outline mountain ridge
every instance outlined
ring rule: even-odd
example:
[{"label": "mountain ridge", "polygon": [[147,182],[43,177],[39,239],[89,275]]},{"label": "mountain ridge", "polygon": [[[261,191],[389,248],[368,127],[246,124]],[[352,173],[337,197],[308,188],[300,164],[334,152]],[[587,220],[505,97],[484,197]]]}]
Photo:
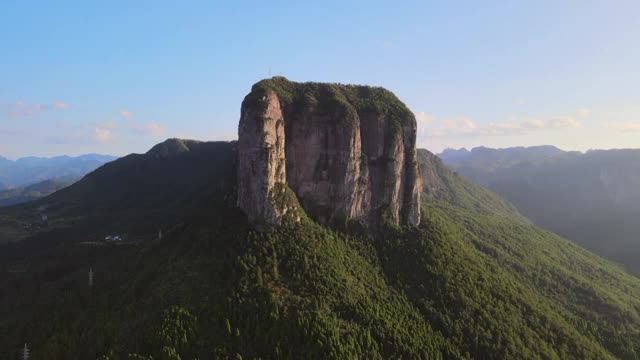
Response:
[{"label": "mountain ridge", "polygon": [[12,188],[26,186],[42,181],[51,179],[68,177],[79,178],[108,162],[115,160],[117,157],[108,155],[90,154],[76,156],[36,157],[23,157],[14,161],[4,158],[0,158],[0,190],[10,189]]},{"label": "mountain ridge", "polygon": [[55,178],[46,180],[36,183],[8,190],[0,191],[0,207],[16,205],[21,203],[33,201],[51,194],[54,192],[59,190],[72,184],[78,180],[77,178]]},{"label": "mountain ridge", "polygon": [[550,156],[534,151],[527,154],[515,154],[500,150],[493,150],[493,154],[489,156],[484,153],[469,154],[466,158],[449,159],[447,164],[464,176],[494,191],[510,201],[526,216],[540,226],[570,239],[605,257],[623,264],[636,273],[640,272],[640,246],[636,242],[640,227],[636,220],[640,213],[640,191],[640,149],[615,149],[611,150],[592,150],[584,153],[572,152],[563,152]]},{"label": "mountain ridge", "polygon": [[[305,359],[388,358],[459,359],[640,359],[640,280],[616,265],[559,236],[536,227],[501,197],[463,178],[426,150],[415,150],[414,133],[394,132],[391,125],[391,149],[401,145],[416,157],[407,157],[419,180],[420,220],[412,224],[382,221],[372,228],[353,222],[327,224],[306,211],[303,196],[280,182],[275,204],[296,205],[293,221],[283,221],[266,232],[257,228],[246,208],[239,207],[244,176],[243,142],[201,142],[169,138],[144,154],[132,154],[101,166],[71,186],[33,202],[0,209],[0,270],[0,314],[0,357],[15,358],[25,342],[31,345],[32,357],[121,359],[244,358]],[[243,122],[256,122],[258,153],[285,166],[278,138],[286,126],[262,111],[279,108],[272,92],[248,100],[258,102],[257,116],[243,112]],[[335,98],[326,104],[325,111],[353,108]],[[336,96],[346,94],[331,85],[302,85],[326,90]],[[333,120],[348,121],[356,119],[345,115],[339,111]],[[257,168],[273,166],[257,156]],[[334,160],[349,163],[350,157],[343,153]],[[393,104],[383,100],[366,106],[388,106]],[[402,188],[396,180],[381,187]],[[264,123],[277,129],[263,131]],[[381,163],[403,164],[393,159]]]},{"label": "mountain ridge", "polygon": [[[409,357],[466,359],[474,358],[635,359],[640,349],[640,281],[614,265],[561,238],[533,226],[511,210],[504,200],[455,174],[425,150],[418,151],[421,168],[437,186],[424,185],[423,220],[418,228],[388,229],[374,239],[348,231],[325,228],[308,219],[281,227],[270,233],[253,233],[246,218],[234,205],[237,143],[201,143],[170,140],[145,154],[126,156],[95,171],[73,186],[34,203],[0,211],[0,218],[49,206],[53,226],[1,249],[0,266],[15,267],[28,260],[27,272],[0,273],[0,349],[19,349],[28,340],[34,353],[63,357],[70,353],[88,356],[94,352],[116,359],[131,353],[161,358],[163,349],[170,349],[182,357],[253,358],[368,358]],[[149,224],[138,224],[138,235],[119,246],[85,242],[101,234],[132,228],[144,218]],[[86,280],[89,267],[93,269],[96,285],[92,306]],[[161,329],[185,341],[171,342],[153,329]],[[167,217],[153,215],[158,203],[164,203]],[[137,201],[122,204],[120,200],[138,192]],[[56,224],[57,212],[72,222]],[[140,193],[136,184],[147,184],[149,191]],[[158,224],[163,226],[163,239],[157,239]],[[160,157],[164,148],[179,149]],[[185,195],[183,184],[193,185]],[[48,323],[58,329],[52,336]],[[21,296],[8,296],[7,288]],[[96,328],[93,318],[103,319]],[[176,216],[175,223],[163,222]]]}]

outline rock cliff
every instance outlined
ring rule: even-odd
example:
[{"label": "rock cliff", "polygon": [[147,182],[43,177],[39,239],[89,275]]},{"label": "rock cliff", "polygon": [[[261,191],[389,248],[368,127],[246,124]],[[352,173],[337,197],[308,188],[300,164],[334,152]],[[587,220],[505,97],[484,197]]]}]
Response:
[{"label": "rock cliff", "polygon": [[416,122],[413,113],[388,90],[373,87],[317,83],[294,83],[280,76],[256,83],[243,101],[239,126],[238,205],[258,228],[266,228],[280,224],[288,215],[296,221],[301,215],[296,213],[297,201],[287,202],[282,199],[298,199],[300,205],[309,216],[322,224],[339,224],[352,219],[372,226],[384,222],[399,225],[417,225],[420,219],[421,180],[416,157]]}]

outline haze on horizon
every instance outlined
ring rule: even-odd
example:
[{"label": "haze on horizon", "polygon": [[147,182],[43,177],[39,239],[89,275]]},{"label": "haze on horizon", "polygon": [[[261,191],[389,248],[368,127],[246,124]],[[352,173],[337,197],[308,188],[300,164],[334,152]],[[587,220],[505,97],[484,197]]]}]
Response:
[{"label": "haze on horizon", "polygon": [[189,7],[166,1],[142,2],[114,1],[98,4],[76,1],[28,2],[9,0],[0,15],[0,40],[4,45],[0,66],[0,155],[10,157],[93,153],[124,154],[143,151],[167,137],[219,140],[235,140],[241,100],[257,80],[279,74],[296,81],[323,81],[375,85],[389,88],[416,113],[419,128],[418,145],[436,152],[448,147],[553,145],[566,150],[640,147],[640,49],[635,45],[640,35],[639,1],[542,1],[526,3],[409,1],[401,7],[381,1],[303,3],[282,1],[225,4],[201,1]]}]

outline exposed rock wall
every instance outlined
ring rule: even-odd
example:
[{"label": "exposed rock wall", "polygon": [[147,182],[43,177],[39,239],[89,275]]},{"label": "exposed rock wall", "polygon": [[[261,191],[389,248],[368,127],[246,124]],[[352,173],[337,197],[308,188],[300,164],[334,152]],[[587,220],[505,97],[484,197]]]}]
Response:
[{"label": "exposed rock wall", "polygon": [[239,139],[238,204],[245,212],[251,222],[259,226],[279,224],[282,216],[282,210],[275,205],[272,193],[276,184],[286,182],[284,121],[278,97],[274,92],[268,92],[261,101],[267,106],[263,107],[242,107],[239,129]]},{"label": "exposed rock wall", "polygon": [[279,225],[289,205],[276,203],[274,193],[277,184],[286,184],[296,195],[307,214],[320,223],[332,225],[353,219],[374,226],[383,221],[395,224],[419,224],[421,181],[416,158],[416,123],[414,115],[392,93],[380,88],[311,83],[295,83],[282,78],[273,78],[256,83],[243,102],[239,130],[238,204],[248,216],[251,222],[261,227]]}]

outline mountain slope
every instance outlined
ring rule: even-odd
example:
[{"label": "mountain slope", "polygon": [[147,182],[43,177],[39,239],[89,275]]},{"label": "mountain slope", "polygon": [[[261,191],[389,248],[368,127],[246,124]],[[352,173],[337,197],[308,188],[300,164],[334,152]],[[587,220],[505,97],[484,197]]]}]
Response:
[{"label": "mountain slope", "polygon": [[[75,216],[74,222],[57,225],[0,248],[0,264],[13,271],[0,274],[0,349],[8,349],[1,357],[14,358],[24,343],[30,342],[34,358],[62,359],[73,353],[80,358],[125,358],[130,353],[161,359],[179,354],[183,358],[403,358],[638,359],[640,348],[640,281],[610,263],[557,236],[532,226],[498,197],[454,175],[426,151],[420,151],[419,164],[436,186],[426,184],[422,226],[411,228],[388,228],[379,234],[366,234],[362,229],[330,230],[305,219],[298,225],[287,223],[271,234],[251,231],[244,216],[233,207],[235,171],[235,143],[194,143],[172,140],[143,155],[123,158],[99,170],[73,186],[35,204],[0,211],[1,216],[21,216],[47,204],[66,217]],[[181,223],[167,228],[162,239],[154,241],[156,227],[138,227],[140,241],[127,241],[123,244],[87,243],[87,229],[132,225],[162,205],[165,216],[179,216]],[[130,203],[118,204],[146,184],[149,188]],[[93,290],[86,285],[89,267],[95,273]],[[199,178],[193,189],[183,186]]]},{"label": "mountain slope", "polygon": [[471,151],[466,158],[453,159],[448,163],[463,175],[489,188],[507,199],[536,224],[568,238],[607,258],[622,263],[635,272],[640,271],[640,244],[638,240],[640,225],[637,221],[640,213],[640,150],[624,150],[590,151],[584,154],[573,152],[560,152],[550,156],[535,149],[518,150],[519,155],[513,155],[510,149]]},{"label": "mountain slope", "polygon": [[51,179],[30,185],[9,190],[0,191],[0,207],[4,206],[8,206],[31,201],[47,196],[57,191],[74,183],[77,179],[69,178],[60,178],[56,179]]},{"label": "mountain slope", "polygon": [[417,149],[418,161],[420,165],[423,182],[423,192],[428,198],[427,202],[438,201],[448,203],[456,207],[484,214],[498,215],[515,219],[515,220],[526,221],[526,219],[519,214],[515,207],[505,200],[490,191],[463,178],[456,173],[445,166],[442,160],[427,150],[423,149]]},{"label": "mountain slope", "polygon": [[[486,274],[501,277],[488,292],[495,291],[495,287],[514,286],[519,294],[529,294],[519,298],[517,307],[542,305],[549,306],[555,320],[575,328],[579,333],[591,335],[599,343],[623,348],[631,346],[634,350],[614,353],[619,358],[637,358],[638,334],[637,326],[639,303],[634,297],[640,289],[638,280],[614,265],[556,235],[537,228],[521,217],[513,207],[491,192],[469,182],[445,167],[437,157],[425,150],[419,150],[422,172],[428,166],[433,175],[424,177],[431,226],[435,223],[448,230],[449,240],[448,247],[458,243],[459,249],[453,251],[470,257],[477,256],[473,266],[466,271],[464,277],[472,274],[484,283]],[[484,195],[482,203],[486,208],[469,207],[469,201],[451,200],[452,196],[441,196],[443,192],[452,192],[456,198],[468,198],[467,194]],[[614,316],[614,322],[626,329],[623,336],[609,324],[594,325],[583,322],[584,318],[604,318]],[[428,183],[445,183],[445,191],[434,192],[426,188]],[[477,266],[487,266],[479,277]],[[511,291],[497,291],[503,295]],[[467,303],[462,308],[474,307]],[[536,299],[541,295],[545,300]]]},{"label": "mountain slope", "polygon": [[[181,223],[201,207],[216,207],[217,203],[227,201],[235,182],[235,175],[231,169],[234,165],[235,143],[219,142],[201,142],[189,140],[170,139],[155,146],[145,154],[131,154],[101,167],[74,184],[43,199],[7,210],[13,216],[3,218],[3,212],[0,208],[0,228],[15,225],[14,219],[20,220],[16,223],[30,225],[39,223],[42,215],[48,215],[48,228],[83,229],[74,232],[81,233],[84,240],[97,240],[111,234],[126,234],[131,238],[155,236],[159,229],[166,229]],[[0,243],[8,241],[0,230]],[[27,237],[33,231],[22,234]]]}]

